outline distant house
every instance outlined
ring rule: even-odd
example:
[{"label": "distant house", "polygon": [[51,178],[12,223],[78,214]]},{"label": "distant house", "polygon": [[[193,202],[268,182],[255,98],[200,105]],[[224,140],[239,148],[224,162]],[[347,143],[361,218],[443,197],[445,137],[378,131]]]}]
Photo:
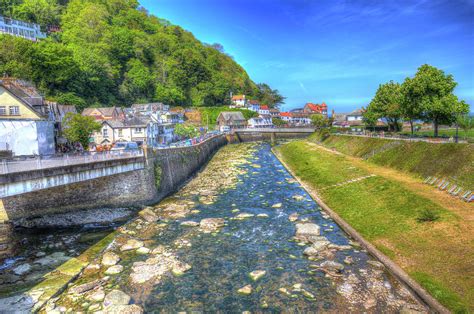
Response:
[{"label": "distant house", "polygon": [[260,110],[260,105],[259,101],[255,100],[249,100],[247,103],[247,109],[255,112],[258,112],[259,108]]},{"label": "distant house", "polygon": [[337,127],[347,127],[361,125],[363,124],[363,115],[364,111],[361,109],[357,109],[350,113],[337,113],[333,112],[332,116],[334,121],[333,120],[333,125]]},{"label": "distant house", "polygon": [[321,104],[308,103],[304,106],[303,111],[304,113],[311,114],[321,114],[325,116],[327,116],[327,106],[324,102]]},{"label": "distant house", "polygon": [[139,113],[143,115],[148,115],[152,113],[154,113],[158,111],[169,111],[169,106],[162,103],[147,103],[145,104],[132,104],[131,109],[132,113]]},{"label": "distant house", "polygon": [[4,78],[0,80],[0,150],[8,152],[13,155],[47,155],[55,153],[55,132],[54,121],[49,120],[48,113],[48,108],[43,98],[32,84],[25,81],[8,78]]},{"label": "distant house", "polygon": [[294,126],[302,126],[309,125],[311,124],[311,120],[309,114],[298,112],[281,112],[280,114],[280,118],[287,123]]},{"label": "distant house", "polygon": [[134,117],[134,118],[123,120],[125,121],[115,120],[104,120],[100,131],[93,134],[93,139],[95,144],[106,145],[112,144],[118,142],[129,142],[131,141],[136,142],[140,145],[146,144],[147,136],[147,127],[149,120],[142,118]]},{"label": "distant house", "polygon": [[224,126],[227,126],[231,128],[229,129],[236,129],[245,128],[247,123],[247,122],[242,113],[237,111],[235,112],[221,112],[217,118],[217,124],[220,128]]},{"label": "distant house", "polygon": [[85,108],[82,113],[83,116],[89,116],[94,118],[99,121],[114,120],[124,120],[125,118],[125,114],[124,112],[121,108],[113,106],[115,107],[93,108]]},{"label": "distant house", "polygon": [[0,34],[5,34],[18,37],[21,37],[29,40],[36,41],[39,39],[46,38],[46,34],[42,32],[38,24],[26,22],[5,17],[0,14]]},{"label": "distant house", "polygon": [[232,106],[231,107],[237,108],[241,108],[246,107],[247,103],[246,95],[233,95],[231,99]]},{"label": "distant house", "polygon": [[262,116],[260,117],[248,119],[248,127],[251,128],[269,128],[273,127],[273,125],[272,120],[270,116]]},{"label": "distant house", "polygon": [[270,113],[270,108],[266,105],[260,105],[260,107],[258,111],[259,115],[269,115]]},{"label": "distant house", "polygon": [[270,110],[269,108],[269,112],[270,116],[274,117],[278,117],[280,116],[280,112],[279,110],[275,108],[271,108]]},{"label": "distant house", "polygon": [[362,109],[358,109],[356,110],[355,110],[346,116],[346,121],[349,121],[347,122],[351,123],[355,122],[362,123],[363,119],[363,115],[364,111]]}]

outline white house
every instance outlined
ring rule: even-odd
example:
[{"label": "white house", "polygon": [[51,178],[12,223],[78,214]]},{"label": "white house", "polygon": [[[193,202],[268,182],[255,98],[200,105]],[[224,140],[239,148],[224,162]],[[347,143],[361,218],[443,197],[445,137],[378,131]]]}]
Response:
[{"label": "white house", "polygon": [[131,141],[136,142],[140,145],[145,144],[147,139],[147,129],[148,121],[141,118],[135,117],[124,121],[116,120],[106,120],[102,122],[102,127],[100,131],[93,134],[93,137],[95,144],[106,145],[112,144],[118,142],[129,142]]},{"label": "white house", "polygon": [[347,115],[346,116],[346,121],[350,123],[351,124],[355,123],[353,122],[358,122],[362,123],[363,119],[363,111],[362,109],[358,109],[354,111]]},{"label": "white house", "polygon": [[270,116],[268,116],[264,117],[252,118],[248,120],[248,127],[251,128],[269,128],[273,127],[273,125],[272,120]]},{"label": "white house", "polygon": [[30,40],[35,41],[39,39],[46,38],[46,34],[42,32],[38,24],[26,22],[5,17],[0,14],[0,34],[6,34],[18,37],[21,37]]},{"label": "white house", "polygon": [[246,95],[234,95],[231,100],[232,104],[230,107],[235,108],[242,108],[247,106],[247,102]]},{"label": "white house", "polygon": [[259,115],[270,115],[270,110],[268,106],[266,105],[260,105],[260,107],[258,111]]}]

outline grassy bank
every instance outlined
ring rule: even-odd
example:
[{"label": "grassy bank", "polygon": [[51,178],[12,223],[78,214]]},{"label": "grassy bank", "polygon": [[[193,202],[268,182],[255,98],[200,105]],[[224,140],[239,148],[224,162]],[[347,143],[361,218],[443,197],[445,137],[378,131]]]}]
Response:
[{"label": "grassy bank", "polygon": [[[322,141],[321,144],[329,148],[333,148],[340,152],[352,156],[367,159],[376,164],[389,167],[411,173],[421,177],[433,176],[442,177],[446,177],[467,189],[474,189],[474,144],[438,144],[423,142],[419,142],[397,141],[372,138],[345,136],[330,136]],[[321,140],[315,135],[312,139],[315,141]]]},{"label": "grassy bank", "polygon": [[[474,140],[474,129],[468,130],[467,132],[463,131],[465,130],[459,129],[458,134],[459,138],[462,139],[467,139]],[[448,129],[439,129],[438,136],[453,137],[457,136],[456,135],[456,129],[450,129],[452,128]],[[434,132],[435,131],[432,130],[428,131],[415,131],[414,134],[420,136],[425,136],[434,137]],[[404,131],[400,134],[411,135],[411,131]]]},{"label": "grassy bank", "polygon": [[[276,150],[297,176],[315,189],[326,203],[353,227],[380,250],[390,257],[444,305],[457,313],[465,313],[474,310],[474,275],[472,268],[474,257],[472,224],[467,220],[398,181],[391,180],[356,163],[348,157],[329,152],[308,141],[297,141],[278,147]],[[360,181],[339,186],[333,185],[373,174],[377,175]],[[352,147],[363,154],[364,148]]]}]

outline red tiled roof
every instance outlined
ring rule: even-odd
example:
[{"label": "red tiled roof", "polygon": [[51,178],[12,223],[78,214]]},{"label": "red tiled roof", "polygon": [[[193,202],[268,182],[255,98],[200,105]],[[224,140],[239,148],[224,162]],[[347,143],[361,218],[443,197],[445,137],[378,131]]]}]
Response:
[{"label": "red tiled roof", "polygon": [[263,110],[267,110],[270,108],[266,105],[260,105],[260,109]]},{"label": "red tiled roof", "polygon": [[327,105],[323,102],[324,103],[320,104],[307,103],[306,106],[307,107],[312,111],[319,112],[325,110],[327,110]]},{"label": "red tiled roof", "polygon": [[288,117],[292,117],[292,113],[288,112],[280,112],[280,116]]},{"label": "red tiled roof", "polygon": [[232,98],[233,102],[235,100],[243,100],[245,99],[245,95],[234,95]]}]

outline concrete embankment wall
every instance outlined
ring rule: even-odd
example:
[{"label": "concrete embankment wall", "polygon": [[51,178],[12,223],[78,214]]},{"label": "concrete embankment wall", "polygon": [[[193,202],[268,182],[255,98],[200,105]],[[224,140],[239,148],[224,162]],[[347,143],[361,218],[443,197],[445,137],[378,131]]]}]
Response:
[{"label": "concrete embankment wall", "polygon": [[[217,137],[195,146],[161,150],[147,149],[145,159],[141,161],[144,165],[142,169],[130,168],[130,171],[97,177],[93,175],[98,171],[106,172],[117,165],[106,167],[101,170],[95,169],[93,164],[80,166],[92,169],[76,169],[81,171],[82,181],[71,181],[67,184],[63,184],[2,198],[0,205],[1,217],[3,221],[12,221],[20,219],[42,216],[49,214],[62,213],[87,209],[106,207],[120,207],[139,206],[153,203],[158,201],[178,188],[196,171],[209,160],[217,149],[227,143],[225,137]],[[45,182],[51,182],[55,180],[48,180],[48,175],[65,176],[78,177],[72,170],[60,175],[65,169],[48,170],[41,180]],[[90,179],[83,178],[90,174]],[[36,177],[31,179],[36,181]]]}]

